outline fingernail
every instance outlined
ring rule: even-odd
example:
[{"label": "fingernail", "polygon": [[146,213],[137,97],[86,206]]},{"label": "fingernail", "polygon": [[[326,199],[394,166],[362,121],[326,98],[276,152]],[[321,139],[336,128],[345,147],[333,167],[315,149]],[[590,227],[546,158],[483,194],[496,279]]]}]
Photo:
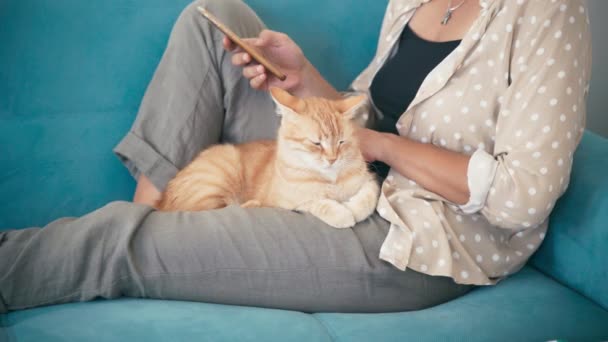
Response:
[{"label": "fingernail", "polygon": [[257,67],[256,70],[261,73],[261,71],[262,73],[264,69],[263,66],[261,66],[261,65]]}]

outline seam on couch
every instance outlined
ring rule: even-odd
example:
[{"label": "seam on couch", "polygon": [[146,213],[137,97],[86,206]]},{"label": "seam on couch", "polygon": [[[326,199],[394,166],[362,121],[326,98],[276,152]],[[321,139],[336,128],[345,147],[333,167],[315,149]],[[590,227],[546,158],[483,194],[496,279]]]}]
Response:
[{"label": "seam on couch", "polygon": [[586,294],[574,288],[573,288],[562,282],[550,274],[537,267],[534,264],[530,263],[526,263],[527,266],[532,268],[536,271],[540,273],[544,276],[550,279],[564,287],[576,293],[587,300],[603,309],[608,311],[608,307],[606,307],[600,303],[591,298]]},{"label": "seam on couch", "polygon": [[328,336],[329,336],[331,341],[336,341],[338,340],[337,336],[335,332],[329,325],[329,324],[324,321],[322,317],[318,316],[316,315],[318,314],[311,314],[316,321],[321,325],[326,332]]}]

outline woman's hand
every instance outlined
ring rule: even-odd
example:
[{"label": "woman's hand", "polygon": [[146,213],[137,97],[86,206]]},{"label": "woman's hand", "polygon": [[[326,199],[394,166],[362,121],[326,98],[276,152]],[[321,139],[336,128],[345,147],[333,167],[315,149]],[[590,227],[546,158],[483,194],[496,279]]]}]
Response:
[{"label": "woman's hand", "polygon": [[297,91],[302,84],[303,74],[307,72],[310,64],[297,44],[286,34],[269,30],[263,30],[257,38],[250,38],[242,39],[249,45],[261,52],[267,59],[278,67],[288,77],[283,81],[279,80],[248,54],[226,37],[224,37],[223,44],[225,49],[229,51],[233,51],[232,62],[234,65],[243,67],[243,76],[249,79],[251,87],[260,90],[266,90],[271,86],[278,87],[293,92]]},{"label": "woman's hand", "polygon": [[382,161],[383,157],[382,156],[383,154],[385,137],[383,133],[379,132],[369,129],[363,128],[359,128],[356,133],[359,143],[360,149],[364,158],[366,162],[372,162],[377,160]]}]

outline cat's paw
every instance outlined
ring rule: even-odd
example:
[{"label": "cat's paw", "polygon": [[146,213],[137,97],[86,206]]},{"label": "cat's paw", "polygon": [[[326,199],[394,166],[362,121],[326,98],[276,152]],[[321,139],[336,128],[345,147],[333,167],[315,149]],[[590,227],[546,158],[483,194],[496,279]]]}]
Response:
[{"label": "cat's paw", "polygon": [[363,203],[348,201],[343,205],[347,208],[353,213],[356,222],[360,222],[364,220],[370,216],[375,210],[376,204],[378,202],[370,199],[367,203]]},{"label": "cat's paw", "polygon": [[336,228],[346,228],[353,227],[356,223],[355,217],[351,211],[343,205],[335,201],[329,200],[325,200],[320,203],[318,209],[311,213],[329,225]]},{"label": "cat's paw", "polygon": [[242,204],[241,205],[242,208],[255,208],[260,207],[262,206],[260,201],[256,200],[250,200]]}]

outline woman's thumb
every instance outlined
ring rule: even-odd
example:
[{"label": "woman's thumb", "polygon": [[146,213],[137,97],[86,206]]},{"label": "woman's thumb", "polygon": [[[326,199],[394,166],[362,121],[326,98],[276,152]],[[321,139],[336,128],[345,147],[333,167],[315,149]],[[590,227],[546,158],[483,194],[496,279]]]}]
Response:
[{"label": "woman's thumb", "polygon": [[276,32],[269,30],[263,30],[259,35],[257,39],[254,41],[254,45],[260,47],[271,45],[271,44],[276,38],[277,32]]}]

